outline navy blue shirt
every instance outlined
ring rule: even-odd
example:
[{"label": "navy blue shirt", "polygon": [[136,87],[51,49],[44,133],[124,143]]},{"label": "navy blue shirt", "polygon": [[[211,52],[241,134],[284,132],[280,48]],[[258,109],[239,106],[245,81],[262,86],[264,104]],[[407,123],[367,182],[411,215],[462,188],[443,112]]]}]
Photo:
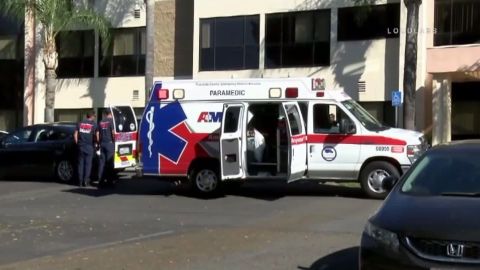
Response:
[{"label": "navy blue shirt", "polygon": [[99,125],[99,130],[100,142],[101,144],[108,143],[112,143],[114,140],[114,129],[113,131],[114,126],[112,118],[107,118],[103,120],[102,120]]},{"label": "navy blue shirt", "polygon": [[78,138],[78,143],[79,147],[93,147],[95,138],[95,134],[97,130],[98,130],[97,125],[94,121],[87,119],[81,121],[77,124]]}]

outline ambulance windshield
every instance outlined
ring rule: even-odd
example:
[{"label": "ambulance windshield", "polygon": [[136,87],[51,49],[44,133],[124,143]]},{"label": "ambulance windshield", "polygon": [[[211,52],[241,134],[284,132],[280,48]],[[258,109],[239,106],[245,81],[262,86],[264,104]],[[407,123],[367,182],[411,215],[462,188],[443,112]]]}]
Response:
[{"label": "ambulance windshield", "polygon": [[383,125],[374,117],[360,105],[355,101],[353,100],[347,100],[342,102],[342,103],[360,122],[365,128],[371,131],[379,131],[388,129],[389,127]]}]

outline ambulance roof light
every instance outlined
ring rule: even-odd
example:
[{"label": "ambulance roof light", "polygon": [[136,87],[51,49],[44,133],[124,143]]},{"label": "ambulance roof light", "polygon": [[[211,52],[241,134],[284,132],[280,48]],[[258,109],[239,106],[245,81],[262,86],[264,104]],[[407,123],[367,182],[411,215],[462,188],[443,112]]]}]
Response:
[{"label": "ambulance roof light", "polygon": [[185,96],[184,89],[174,89],[173,92],[173,98],[177,100],[179,99],[183,99]]},{"label": "ambulance roof light", "polygon": [[269,91],[269,98],[281,98],[281,88],[270,88]]},{"label": "ambulance roof light", "polygon": [[298,96],[298,88],[288,87],[290,88],[286,88],[285,93],[285,97],[288,98],[297,98]]},{"label": "ambulance roof light", "polygon": [[319,97],[324,97],[325,93],[324,91],[318,91],[320,92],[316,92],[316,96]]},{"label": "ambulance roof light", "polygon": [[169,90],[167,89],[162,89],[158,90],[158,98],[159,100],[168,99],[169,97]]}]

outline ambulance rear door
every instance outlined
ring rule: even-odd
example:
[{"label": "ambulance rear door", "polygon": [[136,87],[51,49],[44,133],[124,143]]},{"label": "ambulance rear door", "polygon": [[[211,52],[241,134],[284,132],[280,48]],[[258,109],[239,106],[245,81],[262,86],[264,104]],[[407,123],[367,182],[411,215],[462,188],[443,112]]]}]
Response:
[{"label": "ambulance rear door", "polygon": [[245,133],[246,117],[245,117],[248,104],[242,103],[232,103],[224,105],[220,141],[220,152],[221,174],[221,180],[234,179],[239,179],[245,177],[244,155],[246,148]]},{"label": "ambulance rear door", "polygon": [[114,168],[118,169],[136,166],[137,145],[138,127],[135,112],[131,106],[110,106],[110,110],[112,114],[115,128],[114,129],[115,145],[114,164]]},{"label": "ambulance rear door", "polygon": [[289,154],[289,166],[288,182],[290,182],[301,179],[305,175],[307,164],[306,162],[307,158],[307,141],[306,130],[302,115],[299,106],[296,102],[283,102],[284,115],[285,114],[288,126],[287,127],[288,142]]}]

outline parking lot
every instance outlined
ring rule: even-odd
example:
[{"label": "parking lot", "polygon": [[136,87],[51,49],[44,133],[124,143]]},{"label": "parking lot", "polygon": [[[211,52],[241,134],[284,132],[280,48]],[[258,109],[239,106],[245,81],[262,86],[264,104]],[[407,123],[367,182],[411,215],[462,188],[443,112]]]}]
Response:
[{"label": "parking lot", "polygon": [[183,187],[152,179],[133,179],[126,173],[116,187],[108,189],[84,188],[45,181],[0,181],[0,226],[0,269],[323,269],[358,269],[357,255],[360,236],[366,220],[378,207],[381,202],[364,198],[360,189],[313,183],[299,183],[290,185],[272,182],[265,183],[259,182],[249,183],[218,198],[206,199],[195,197]]}]

